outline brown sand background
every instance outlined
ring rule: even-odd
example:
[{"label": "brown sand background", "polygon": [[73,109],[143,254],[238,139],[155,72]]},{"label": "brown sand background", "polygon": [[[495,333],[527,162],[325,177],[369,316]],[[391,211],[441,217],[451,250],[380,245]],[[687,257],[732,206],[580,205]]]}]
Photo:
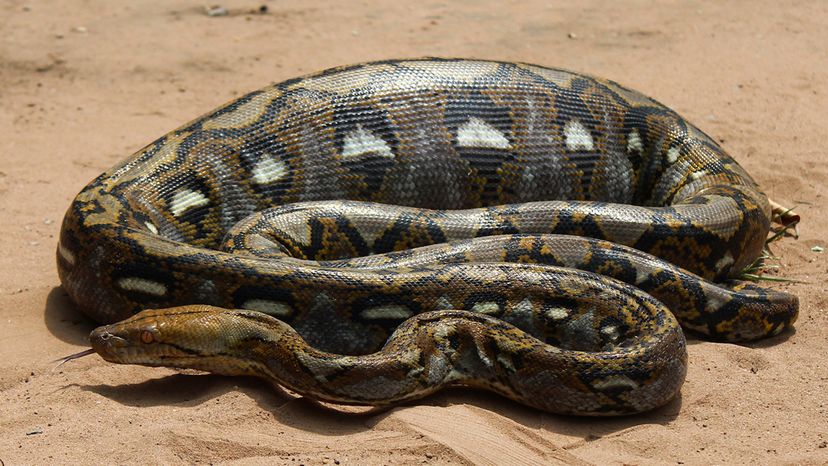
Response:
[{"label": "brown sand background", "polygon": [[[461,1],[377,2],[225,1],[229,16],[208,18],[200,1],[0,0],[0,323],[0,459],[5,465],[44,463],[421,464],[585,464],[828,463],[827,254],[814,252],[812,246],[826,246],[826,141],[828,116],[828,2],[757,0],[705,1]],[[660,99],[721,141],[777,202],[796,206],[803,219],[798,242],[789,238],[775,245],[783,276],[809,283],[777,286],[801,296],[801,314],[795,331],[757,344],[739,345],[689,341],[690,368],[680,399],[652,413],[618,419],[578,419],[544,414],[493,395],[458,388],[384,413],[361,416],[334,414],[307,401],[283,396],[259,380],[110,365],[93,356],[54,369],[52,360],[83,349],[93,324],[73,309],[58,284],[54,255],[60,220],[72,197],[92,178],[158,136],[242,93],[276,81],[336,65],[386,58],[428,56],[474,57],[532,62],[608,77]],[[267,14],[249,14],[261,5],[268,6]]]}]

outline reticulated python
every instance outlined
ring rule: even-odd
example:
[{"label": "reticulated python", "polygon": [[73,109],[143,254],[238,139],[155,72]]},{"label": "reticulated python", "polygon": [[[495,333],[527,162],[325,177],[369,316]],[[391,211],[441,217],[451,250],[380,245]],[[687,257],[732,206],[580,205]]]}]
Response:
[{"label": "reticulated python", "polygon": [[686,371],[685,339],[678,323],[715,339],[741,341],[776,334],[794,322],[799,304],[794,296],[736,282],[713,284],[741,271],[760,254],[769,229],[770,205],[749,175],[710,138],[661,104],[610,81],[532,65],[483,61],[430,59],[371,63],[333,69],[252,92],[164,136],[92,182],[76,197],[64,220],[58,248],[58,268],[64,288],[84,312],[101,323],[125,321],[94,330],[92,347],[108,361],[201,369],[224,374],[250,374],[267,378],[309,397],[340,403],[383,405],[421,397],[453,382],[484,388],[546,411],[580,414],[618,414],[642,411],[664,404],[678,392]]}]

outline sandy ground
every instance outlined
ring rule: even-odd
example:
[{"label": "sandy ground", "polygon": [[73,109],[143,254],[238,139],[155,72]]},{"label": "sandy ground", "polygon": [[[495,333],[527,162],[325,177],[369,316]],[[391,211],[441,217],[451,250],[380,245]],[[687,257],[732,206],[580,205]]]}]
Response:
[{"label": "sandy ground", "polygon": [[[827,254],[811,250],[825,245],[826,148],[828,96],[828,2],[753,0],[722,2],[682,1],[465,1],[375,2],[227,1],[228,17],[207,17],[200,1],[0,1],[0,340],[0,464],[55,463],[417,464],[509,464],[560,463],[587,464],[828,463]],[[379,414],[341,415],[277,392],[261,381],[108,364],[93,356],[54,369],[52,360],[83,349],[93,324],[75,311],[58,284],[54,255],[59,223],[71,199],[87,181],[158,136],[236,96],[269,83],[335,65],[386,58],[428,55],[473,57],[534,62],[606,76],[657,97],[719,140],[778,202],[797,206],[803,218],[800,240],[786,239],[775,247],[784,276],[808,283],[779,285],[802,299],[796,331],[756,344],[742,346],[690,340],[690,370],[680,398],[653,413],[618,419],[579,419],[543,414],[493,395],[457,389]],[[266,14],[250,14],[265,4]]]}]

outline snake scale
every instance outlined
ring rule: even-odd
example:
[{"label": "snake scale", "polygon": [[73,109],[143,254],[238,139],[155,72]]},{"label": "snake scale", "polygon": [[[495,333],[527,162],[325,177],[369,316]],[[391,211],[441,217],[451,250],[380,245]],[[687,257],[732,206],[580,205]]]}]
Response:
[{"label": "snake scale", "polygon": [[346,404],[385,405],[419,398],[454,383],[491,390],[530,406],[559,414],[610,415],[640,412],[665,404],[678,393],[686,374],[686,343],[680,325],[715,340],[742,341],[778,334],[797,319],[797,297],[729,279],[754,261],[761,252],[770,227],[770,204],[751,177],[709,137],[658,102],[610,81],[528,64],[458,59],[419,59],[368,63],[332,69],[254,91],[164,136],[91,182],[73,201],[63,222],[57,253],[60,280],[73,301],[101,326],[90,337],[93,349],[111,362],[200,369],[222,374],[260,376],[313,399]]}]

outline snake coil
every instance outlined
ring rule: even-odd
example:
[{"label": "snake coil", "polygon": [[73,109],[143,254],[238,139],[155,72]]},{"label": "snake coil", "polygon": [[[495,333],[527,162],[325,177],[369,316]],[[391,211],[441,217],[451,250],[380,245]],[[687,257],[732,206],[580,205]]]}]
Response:
[{"label": "snake coil", "polygon": [[609,81],[535,65],[456,59],[424,59],[370,63],[338,68],[276,84],[246,95],[166,135],[91,182],[75,199],[64,218],[57,255],[60,278],[71,299],[94,320],[110,324],[92,332],[92,347],[110,362],[197,368],[225,374],[250,374],[268,378],[307,396],[342,403],[383,405],[418,398],[453,383],[482,387],[547,411],[577,414],[625,414],[666,404],[679,390],[686,371],[685,339],[678,324],[716,340],[742,341],[779,333],[796,320],[797,297],[727,279],[757,259],[769,231],[770,204],[751,177],[708,136],[656,101]]}]

